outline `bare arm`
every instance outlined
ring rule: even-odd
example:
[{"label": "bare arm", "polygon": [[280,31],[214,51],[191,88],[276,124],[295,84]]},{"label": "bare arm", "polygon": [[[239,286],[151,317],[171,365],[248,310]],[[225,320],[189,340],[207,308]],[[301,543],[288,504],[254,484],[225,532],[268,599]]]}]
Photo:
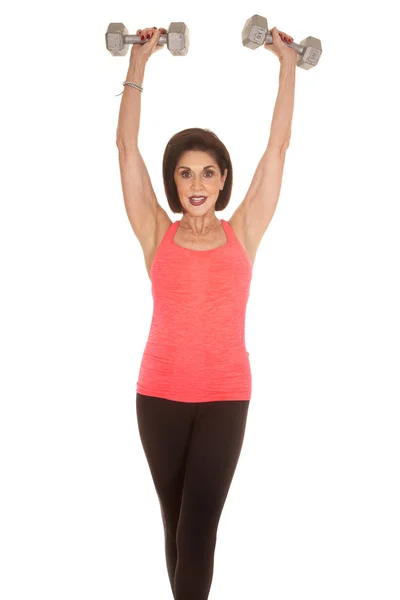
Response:
[{"label": "bare arm", "polygon": [[291,130],[294,107],[296,65],[293,63],[287,63],[283,62],[280,67],[279,80],[279,88],[271,124],[270,138],[268,144],[270,148],[276,148],[286,150],[289,146],[291,135]]},{"label": "bare arm", "polygon": [[[137,148],[138,144],[138,137],[140,121],[141,105],[141,98],[142,92],[130,86],[124,86],[120,109],[117,131],[117,144],[118,148],[127,149]],[[138,60],[131,60],[130,62],[126,80],[132,82],[142,85],[144,77],[146,62]]]},{"label": "bare arm", "polygon": [[250,186],[243,201],[235,211],[244,223],[245,238],[248,246],[255,253],[275,212],[279,197],[282,183],[286,152],[290,142],[292,120],[294,107],[295,65],[291,63],[281,63],[279,78],[279,88],[271,125],[271,132],[267,147],[257,167]]},{"label": "bare arm", "polygon": [[245,199],[245,204],[250,199],[258,198],[257,204],[263,204],[262,211],[267,208],[271,218],[278,201],[282,178],[285,153],[290,144],[291,130],[294,107],[295,83],[295,74],[296,66],[291,63],[281,63],[279,78],[279,88],[272,119],[270,135],[266,150],[259,162]]},{"label": "bare arm", "polygon": [[[145,253],[151,251],[156,239],[157,214],[162,210],[157,200],[147,168],[138,147],[138,136],[139,130],[142,92],[130,86],[124,86],[120,109],[116,142],[118,149],[122,189],[126,211],[133,230]],[[142,85],[145,70],[146,62],[134,56],[130,62],[126,80]]]}]

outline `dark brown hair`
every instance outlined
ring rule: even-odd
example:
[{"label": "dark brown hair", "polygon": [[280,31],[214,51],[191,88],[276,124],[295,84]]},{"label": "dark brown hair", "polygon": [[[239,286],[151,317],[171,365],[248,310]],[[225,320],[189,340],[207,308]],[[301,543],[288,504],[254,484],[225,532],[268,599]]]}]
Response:
[{"label": "dark brown hair", "polygon": [[193,150],[206,152],[211,155],[218,165],[222,177],[226,168],[228,171],[223,190],[219,194],[218,198],[215,205],[215,211],[220,211],[226,208],[229,202],[231,194],[233,177],[231,159],[228,151],[224,144],[220,141],[217,135],[210,130],[199,128],[190,128],[182,131],[176,134],[169,140],[164,153],[162,166],[165,192],[169,206],[174,213],[183,213],[183,209],[179,197],[174,177],[174,173],[179,160],[182,154],[187,151]]}]

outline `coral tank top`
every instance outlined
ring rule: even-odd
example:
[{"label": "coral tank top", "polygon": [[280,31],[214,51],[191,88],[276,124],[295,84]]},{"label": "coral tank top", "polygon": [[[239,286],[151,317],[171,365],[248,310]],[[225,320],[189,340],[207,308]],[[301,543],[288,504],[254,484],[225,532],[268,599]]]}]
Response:
[{"label": "coral tank top", "polygon": [[141,394],[187,403],[251,399],[252,379],[249,358],[245,343],[245,319],[252,275],[252,264],[230,224],[221,218],[222,225],[227,237],[226,245],[207,250],[194,250],[182,247],[173,240],[179,225],[179,220],[172,223],[160,243],[154,258],[150,272],[152,285],[153,313],[149,334],[141,362],[136,391]]}]

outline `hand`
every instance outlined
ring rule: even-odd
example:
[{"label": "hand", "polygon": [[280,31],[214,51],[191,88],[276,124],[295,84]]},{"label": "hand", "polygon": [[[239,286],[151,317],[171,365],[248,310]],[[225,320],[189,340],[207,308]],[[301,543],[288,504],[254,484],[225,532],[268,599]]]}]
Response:
[{"label": "hand", "polygon": [[293,42],[293,38],[285,33],[278,30],[275,26],[270,32],[273,38],[273,43],[265,43],[264,47],[274,53],[279,58],[280,62],[297,63],[297,55],[296,51],[292,48],[288,47],[287,44]]},{"label": "hand", "polygon": [[[167,30],[164,28],[158,28],[146,28],[142,30],[141,29],[137,30],[136,34],[148,40],[142,44],[133,44],[131,52],[131,60],[137,60],[143,59],[146,63],[150,56],[163,48],[165,44],[158,44],[158,41],[161,35],[166,34]],[[150,37],[147,39],[148,35]]]}]

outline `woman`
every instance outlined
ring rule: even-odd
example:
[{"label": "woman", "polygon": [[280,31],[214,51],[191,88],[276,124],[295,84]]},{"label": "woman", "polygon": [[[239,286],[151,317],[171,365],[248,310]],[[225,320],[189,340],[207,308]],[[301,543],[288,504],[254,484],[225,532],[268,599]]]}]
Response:
[{"label": "woman", "polygon": [[166,29],[147,28],[136,32],[148,43],[133,45],[127,79],[139,87],[125,86],[120,109],[117,137],[123,194],[128,217],[143,250],[147,271],[152,282],[154,309],[150,331],[140,367],[136,401],[139,432],[159,500],[164,527],[166,560],[174,600],[207,600],[211,585],[218,523],[238,461],[243,441],[251,392],[251,372],[244,340],[245,313],[256,251],[275,210],[279,195],[286,152],[291,134],[297,53],[286,45],[293,38],[273,28],[273,44],[264,45],[280,59],[280,84],[267,149],[258,166],[246,197],[229,221],[217,219],[215,212],[225,209],[231,196],[232,167],[228,151],[215,134],[205,129],[188,129],[174,135],[167,145],[163,160],[164,185],[169,206],[174,213],[183,213],[181,220],[173,223],[158,203],[137,144],[140,115],[141,89],[146,63],[150,56],[162,48],[157,42]]}]

